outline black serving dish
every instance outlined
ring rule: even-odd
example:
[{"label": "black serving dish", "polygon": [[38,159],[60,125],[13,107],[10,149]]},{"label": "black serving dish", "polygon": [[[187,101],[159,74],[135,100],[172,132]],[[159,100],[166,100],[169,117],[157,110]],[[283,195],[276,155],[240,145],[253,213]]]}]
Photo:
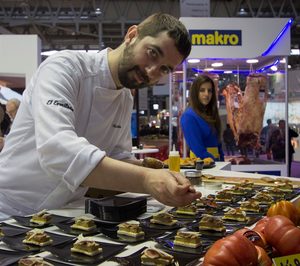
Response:
[{"label": "black serving dish", "polygon": [[90,236],[95,235],[101,233],[101,229],[97,226],[96,227],[92,229],[87,231],[87,230],[76,229],[71,227],[74,223],[75,222],[74,219],[71,219],[71,220],[60,222],[54,223],[55,227],[56,226],[64,232],[68,234],[75,235],[77,236],[81,234],[84,236]]},{"label": "black serving dish", "polygon": [[15,226],[10,224],[2,223],[1,225],[0,223],[0,227],[5,237],[6,236],[13,236],[25,233],[31,229]]},{"label": "black serving dish", "polygon": [[105,221],[122,222],[127,220],[136,219],[140,215],[146,212],[147,208],[147,199],[144,197],[135,198],[112,196],[114,197],[109,197],[101,199],[87,199],[85,203],[85,212],[92,214],[101,220]]},{"label": "black serving dish", "polygon": [[69,242],[63,243],[59,245],[51,246],[47,246],[46,250],[51,252],[55,257],[62,261],[76,264],[93,265],[97,265],[102,262],[109,259],[110,258],[121,252],[127,246],[123,244],[114,244],[102,242],[98,242],[102,248],[102,253],[99,254],[94,256],[90,256],[79,253],[73,252],[71,251],[71,247],[72,247],[75,240],[71,242]]}]

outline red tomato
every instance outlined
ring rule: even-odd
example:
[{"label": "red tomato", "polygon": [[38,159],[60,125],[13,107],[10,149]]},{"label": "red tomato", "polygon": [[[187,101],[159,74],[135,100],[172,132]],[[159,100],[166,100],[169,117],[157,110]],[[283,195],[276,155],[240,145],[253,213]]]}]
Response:
[{"label": "red tomato", "polygon": [[266,223],[264,231],[267,242],[273,246],[282,256],[300,253],[300,228],[296,227],[293,222],[284,216],[278,215],[269,218],[269,221]]},{"label": "red tomato", "polygon": [[256,249],[254,245],[247,238],[243,236],[238,234],[233,234],[235,235],[230,235],[215,242],[205,255],[204,259],[203,266],[222,266],[226,265],[235,266],[251,266],[257,265],[258,261],[258,254]]}]

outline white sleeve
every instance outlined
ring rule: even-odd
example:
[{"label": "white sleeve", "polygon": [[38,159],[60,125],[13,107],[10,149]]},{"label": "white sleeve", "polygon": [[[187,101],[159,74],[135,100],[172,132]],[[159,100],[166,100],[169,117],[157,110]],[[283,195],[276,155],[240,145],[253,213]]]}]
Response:
[{"label": "white sleeve", "polygon": [[87,176],[105,155],[105,152],[100,150],[95,146],[91,144],[84,138],[77,135],[75,129],[75,118],[78,111],[76,107],[80,84],[82,78],[79,67],[76,67],[63,57],[56,57],[56,59],[45,62],[40,68],[33,84],[32,93],[32,114],[34,121],[37,151],[40,163],[42,168],[49,174],[62,178],[71,191],[75,191]]}]

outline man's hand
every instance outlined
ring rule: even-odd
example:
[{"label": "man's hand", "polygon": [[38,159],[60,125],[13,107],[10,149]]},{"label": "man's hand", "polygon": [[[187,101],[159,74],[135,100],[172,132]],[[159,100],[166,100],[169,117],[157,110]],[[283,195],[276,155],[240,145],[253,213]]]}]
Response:
[{"label": "man's hand", "polygon": [[201,193],[195,191],[194,187],[191,185],[190,181],[180,174],[181,173],[172,172],[165,170],[152,170],[147,172],[144,183],[144,187],[146,191],[159,201],[169,206],[184,206],[189,204],[196,199],[201,197]]}]

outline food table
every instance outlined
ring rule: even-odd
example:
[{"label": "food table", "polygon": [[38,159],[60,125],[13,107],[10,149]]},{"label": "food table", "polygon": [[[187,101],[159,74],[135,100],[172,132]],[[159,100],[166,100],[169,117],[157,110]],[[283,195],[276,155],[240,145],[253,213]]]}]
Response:
[{"label": "food table", "polygon": [[[260,182],[259,181],[262,175],[258,174],[243,173],[230,171],[223,169],[230,169],[230,164],[225,162],[217,162],[215,168],[203,169],[202,172],[205,175],[213,175],[218,177],[222,177],[223,180],[227,178],[227,181],[221,184],[218,182],[213,182],[196,186],[196,189],[202,192],[203,196],[215,193],[225,188],[229,187],[242,177]],[[79,217],[85,214],[84,199],[78,201],[68,205],[61,209],[53,210],[49,210],[48,212],[55,215],[70,217]],[[150,238],[146,241],[135,244],[126,243],[125,249],[112,257],[126,257],[138,251],[144,247],[155,247],[158,243]],[[161,210],[168,210],[172,209],[159,203],[155,200],[149,197],[147,199],[148,208],[147,206],[147,212],[138,217],[140,219],[146,219],[152,216],[152,214]],[[100,233],[92,236],[92,238],[96,241],[108,243],[120,244],[119,242],[115,241]],[[61,229],[56,226],[49,226],[44,229],[44,231],[67,236]],[[141,196],[148,196],[134,193],[124,193],[120,196],[132,197],[135,198]],[[47,250],[37,254],[43,257],[55,258]],[[114,261],[107,261],[97,264],[99,265],[120,265]],[[9,220],[5,221],[5,223],[17,226],[21,225],[14,219]],[[9,249],[9,247],[4,243],[0,241],[0,249]],[[299,186],[300,182],[295,178],[290,178]],[[292,200],[299,200],[299,195]],[[278,176],[267,176],[276,179]],[[0,263],[1,261],[1,251],[0,253]],[[70,265],[80,265],[76,263]],[[190,265],[196,265],[195,263]]]}]

